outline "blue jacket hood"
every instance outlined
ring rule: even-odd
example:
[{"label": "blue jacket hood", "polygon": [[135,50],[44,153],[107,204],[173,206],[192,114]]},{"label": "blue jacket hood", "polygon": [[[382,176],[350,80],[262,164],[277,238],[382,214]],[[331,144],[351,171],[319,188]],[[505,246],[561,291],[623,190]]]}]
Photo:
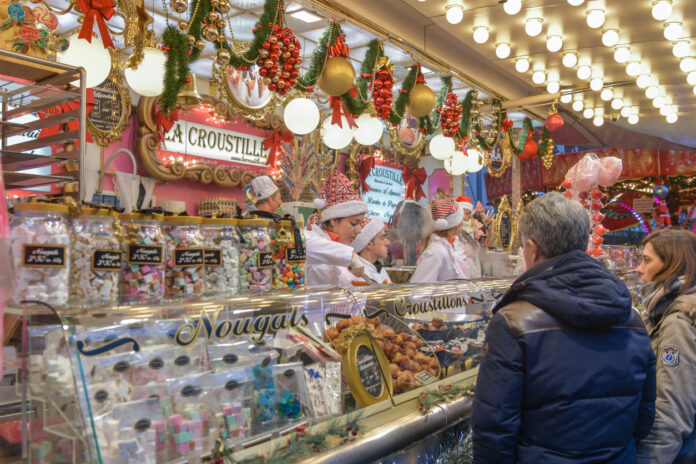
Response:
[{"label": "blue jacket hood", "polygon": [[544,310],[554,316],[573,326],[584,328],[608,327],[625,321],[631,316],[632,300],[629,290],[617,277],[596,260],[579,249],[571,252],[549,259],[528,270],[517,279],[496,306],[493,312],[513,301],[524,300]]}]

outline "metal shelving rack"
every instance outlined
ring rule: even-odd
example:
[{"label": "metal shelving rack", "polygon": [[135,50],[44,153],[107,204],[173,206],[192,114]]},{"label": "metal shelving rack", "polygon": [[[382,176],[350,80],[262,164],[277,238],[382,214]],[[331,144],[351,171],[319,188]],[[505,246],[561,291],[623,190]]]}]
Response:
[{"label": "metal shelving rack", "polygon": [[[3,176],[6,189],[22,189],[78,181],[83,178],[85,142],[86,94],[84,69],[23,55],[0,49],[0,96],[1,102],[0,125],[0,154],[2,161]],[[24,172],[29,169],[67,163],[79,162],[77,176],[68,172],[57,175],[40,175]],[[38,154],[36,150],[75,141],[80,142],[76,151],[64,151],[50,155]],[[71,102],[70,107],[27,123],[18,121],[19,117],[40,112],[46,113],[51,109]],[[28,135],[58,125],[62,126],[57,133],[40,138]],[[8,144],[9,137],[26,135],[33,140]],[[65,122],[78,121],[79,129],[66,129]]]}]

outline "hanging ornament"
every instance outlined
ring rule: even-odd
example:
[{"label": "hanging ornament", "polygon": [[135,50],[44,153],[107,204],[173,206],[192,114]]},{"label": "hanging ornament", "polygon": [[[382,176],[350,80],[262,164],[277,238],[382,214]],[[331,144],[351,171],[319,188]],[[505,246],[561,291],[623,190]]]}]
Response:
[{"label": "hanging ornament", "polygon": [[[229,0],[219,0],[219,5],[217,8],[223,15],[228,13],[229,12],[231,8],[231,4]],[[217,0],[212,0],[215,1]]]},{"label": "hanging ornament", "polygon": [[423,117],[429,114],[435,106],[436,101],[436,97],[434,93],[425,83],[425,79],[420,70],[416,83],[409,94],[409,98],[406,110],[411,115],[417,118]]},{"label": "hanging ornament", "polygon": [[216,25],[208,23],[204,26],[202,30],[202,35],[204,39],[210,42],[217,42],[220,36],[219,31]]},{"label": "hanging ornament", "polygon": [[183,20],[179,20],[177,24],[177,27],[183,32],[187,30],[188,26],[188,25],[187,21]]},{"label": "hanging ornament", "polygon": [[264,83],[271,90],[282,96],[291,90],[296,84],[296,80],[299,75],[299,66],[302,61],[299,50],[301,45],[292,31],[288,28],[283,28],[278,24],[273,24],[272,33],[259,49],[259,58],[257,62],[260,68],[259,73],[264,79]]},{"label": "hanging ornament", "polygon": [[178,14],[182,14],[183,13],[187,10],[188,6],[188,4],[187,0],[171,0],[169,4],[172,10]]},{"label": "hanging ornament", "polygon": [[216,54],[216,58],[215,59],[217,64],[221,66],[225,66],[230,62],[231,56],[229,51],[223,48],[220,48]]},{"label": "hanging ornament", "polygon": [[444,106],[440,109],[438,108],[440,115],[440,122],[443,136],[454,138],[459,130],[460,123],[462,114],[462,110],[457,97],[453,92],[449,92],[447,95]]},{"label": "hanging ornament", "polygon": [[197,40],[195,43],[196,48],[200,49],[198,50],[202,50],[204,49],[206,45],[205,41],[201,40]]},{"label": "hanging ornament", "polygon": [[392,89],[394,85],[393,74],[393,65],[388,57],[382,57],[376,65],[376,70],[372,87],[372,99],[375,110],[378,117],[385,121],[389,119],[391,111],[393,99],[393,93]]},{"label": "hanging ornament", "polygon": [[533,132],[530,132],[526,141],[524,149],[517,157],[522,160],[527,160],[533,158],[537,153],[537,144],[533,137]]},{"label": "hanging ornament", "polygon": [[558,113],[555,107],[555,104],[552,104],[545,122],[545,126],[550,132],[555,132],[561,129],[564,125],[564,121],[562,117]]},{"label": "hanging ornament", "polygon": [[352,66],[345,57],[336,56],[327,59],[326,63],[317,82],[318,87],[329,96],[340,96],[347,92],[353,87],[355,74]]}]

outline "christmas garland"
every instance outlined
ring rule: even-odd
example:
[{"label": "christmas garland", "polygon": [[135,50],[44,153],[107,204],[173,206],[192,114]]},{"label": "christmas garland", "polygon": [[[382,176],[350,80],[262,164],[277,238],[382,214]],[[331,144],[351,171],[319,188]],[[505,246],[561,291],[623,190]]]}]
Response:
[{"label": "christmas garland", "polygon": [[377,64],[378,60],[384,56],[383,46],[379,40],[373,39],[368,44],[368,48],[365,55],[365,58],[361,66],[360,75],[357,80],[357,97],[353,98],[350,92],[343,94],[341,98],[349,112],[353,115],[358,115],[363,113],[368,108],[371,97],[370,92],[371,85],[374,81]]},{"label": "christmas garland", "polygon": [[438,403],[445,401],[450,401],[465,395],[473,396],[474,391],[470,388],[451,385],[444,386],[438,385],[436,389],[421,392],[419,396],[419,410],[424,414],[430,410]]},{"label": "christmas garland", "polygon": [[452,76],[442,76],[440,77],[442,85],[436,103],[435,107],[431,113],[430,118],[434,127],[438,126],[440,122],[441,111],[446,101],[448,94],[451,90],[452,86]]},{"label": "christmas garland", "polygon": [[[498,109],[496,119],[493,124],[492,132],[498,133],[502,125],[502,121],[506,118],[506,113],[502,107],[502,103],[499,99],[494,99],[490,107]],[[481,136],[482,128],[480,124],[480,119],[477,119],[474,128],[476,137],[480,146],[484,151],[488,152],[492,150],[496,144],[498,138],[496,133],[495,141],[491,144],[488,144],[486,139]]]},{"label": "christmas garland", "polygon": [[328,51],[328,47],[333,46],[336,38],[343,33],[340,27],[335,21],[330,20],[325,31],[321,37],[316,47],[313,51],[307,71],[303,76],[298,77],[297,82],[297,87],[306,91],[311,91],[314,86],[321,75],[325,63],[327,59]]},{"label": "christmas garland", "polygon": [[474,94],[475,90],[473,89],[468,91],[464,99],[461,103],[462,113],[459,130],[456,136],[462,140],[468,137],[470,128],[471,120],[470,116],[473,105],[474,98]]},{"label": "christmas garland", "polygon": [[405,78],[399,91],[399,95],[394,102],[389,121],[392,125],[398,125],[401,121],[405,113],[408,100],[408,95],[415,85],[420,71],[420,66],[414,64],[409,70]]}]

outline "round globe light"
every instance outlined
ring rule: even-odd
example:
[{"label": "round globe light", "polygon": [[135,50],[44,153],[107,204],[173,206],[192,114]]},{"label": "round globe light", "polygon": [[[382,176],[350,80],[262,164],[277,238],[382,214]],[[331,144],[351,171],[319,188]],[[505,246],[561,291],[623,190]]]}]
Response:
[{"label": "round globe light", "polygon": [[601,127],[604,123],[604,118],[601,116],[596,116],[593,120],[593,124],[597,127]]},{"label": "round globe light", "polygon": [[657,108],[661,108],[665,103],[665,98],[661,96],[658,96],[654,98],[652,102],[654,107]]},{"label": "round globe light", "polygon": [[523,73],[528,71],[530,67],[530,62],[528,58],[520,58],[515,61],[515,68],[518,72]]},{"label": "round globe light", "polygon": [[696,58],[691,56],[689,57],[684,57],[680,62],[680,68],[683,72],[687,73],[691,72],[696,71]]},{"label": "round globe light", "polygon": [[638,76],[641,70],[641,66],[639,62],[635,61],[633,61],[628,63],[626,67],[626,71],[629,76],[634,77]]},{"label": "round globe light", "polygon": [[630,58],[630,48],[628,47],[619,47],[615,49],[614,56],[615,61],[622,64],[627,62]]},{"label": "round globe light", "polygon": [[577,63],[578,61],[577,54],[574,52],[567,52],[563,54],[562,63],[566,68],[570,68],[574,67]]},{"label": "round globe light", "polygon": [[285,124],[288,129],[295,134],[300,135],[304,135],[313,131],[318,125],[320,118],[320,113],[316,104],[311,100],[307,98],[294,98],[285,106],[283,115]]},{"label": "round globe light", "polygon": [[496,56],[501,59],[505,59],[509,57],[510,55],[511,49],[509,44],[504,42],[496,44]]},{"label": "round globe light", "polygon": [[652,80],[650,75],[644,74],[640,75],[639,75],[636,81],[636,85],[640,88],[642,89],[647,88],[650,84]]},{"label": "round globe light", "polygon": [[536,70],[532,75],[532,79],[534,83],[540,85],[544,83],[546,79],[546,74],[544,71]]},{"label": "round globe light", "polygon": [[696,85],[693,89],[693,92],[696,96]]},{"label": "round globe light", "polygon": [[431,154],[435,159],[440,160],[445,160],[452,157],[455,152],[455,143],[454,139],[447,137],[442,134],[437,134],[430,140],[429,145],[429,149]]},{"label": "round globe light", "polygon": [[687,76],[687,81],[691,86],[696,85],[696,72],[692,71]]},{"label": "round globe light", "polygon": [[451,24],[457,24],[461,22],[464,15],[464,11],[462,5],[458,3],[452,3],[445,6],[446,14],[446,20]]},{"label": "round globe light", "polygon": [[621,116],[626,118],[626,117],[630,116],[631,112],[631,108],[626,106],[624,106],[621,110],[620,112]]},{"label": "round globe light", "polygon": [[659,111],[662,116],[666,116],[672,112],[672,107],[668,105],[663,105],[659,110]]},{"label": "round globe light", "polygon": [[584,0],[568,0],[568,3],[572,6],[578,6],[583,4],[584,2]]},{"label": "round globe light", "polygon": [[590,108],[586,108],[583,112],[583,117],[587,119],[590,119],[594,117],[594,110]]},{"label": "round globe light", "polygon": [[586,11],[587,17],[587,23],[590,28],[596,29],[602,26],[605,21],[605,17],[604,10],[600,9],[594,9]]},{"label": "round globe light", "polygon": [[613,97],[613,90],[610,88],[603,88],[600,94],[600,98],[604,101],[608,101],[612,99]]},{"label": "round globe light", "polygon": [[160,95],[164,89],[164,81],[166,56],[160,49],[152,47],[145,47],[143,50],[144,57],[137,69],[126,68],[124,72],[125,78],[130,88],[140,95],[148,97],[154,97]]},{"label": "round globe light", "polygon": [[577,112],[582,111],[584,107],[584,104],[582,100],[575,100],[572,104],[572,109]]},{"label": "round globe light", "polygon": [[658,94],[660,89],[656,86],[649,86],[648,88],[647,86],[645,93],[646,97],[650,99],[654,99]]},{"label": "round globe light", "polygon": [[571,102],[572,100],[572,95],[570,94],[564,94],[560,97],[560,101],[565,104],[567,104]]},{"label": "round globe light", "polygon": [[555,94],[559,92],[560,88],[560,85],[558,81],[549,81],[547,85],[547,92],[551,94]]},{"label": "round globe light", "polygon": [[590,88],[594,91],[599,91],[602,89],[603,85],[603,79],[601,78],[593,78],[590,82]]},{"label": "round globe light", "polygon": [[674,42],[672,51],[674,56],[678,58],[682,58],[686,56],[690,53],[690,41],[686,40],[681,40]]},{"label": "round globe light", "polygon": [[632,114],[628,116],[627,120],[629,124],[634,125],[638,123],[639,121],[639,116],[636,114]]},{"label": "round globe light", "polygon": [[683,26],[681,22],[668,22],[663,26],[665,27],[664,32],[664,37],[668,40],[673,41],[682,36]]},{"label": "round globe light", "polygon": [[578,68],[577,72],[577,76],[579,79],[586,80],[590,78],[592,72],[591,67],[586,65],[583,65]]},{"label": "round globe light", "polygon": [[509,15],[514,15],[518,13],[521,9],[521,0],[507,0],[503,5],[504,11]]},{"label": "round globe light", "polygon": [[356,119],[357,128],[354,135],[355,139],[360,145],[369,146],[374,144],[380,141],[383,135],[384,127],[381,119],[369,115],[365,113]]},{"label": "round globe light", "polygon": [[666,118],[667,123],[672,124],[674,124],[678,119],[678,115],[675,113],[671,113],[667,115]]},{"label": "round globe light", "polygon": [[489,31],[488,27],[484,26],[477,26],[473,28],[473,38],[476,43],[482,44],[488,41],[489,37]]},{"label": "round globe light", "polygon": [[622,99],[618,98],[616,98],[612,100],[611,105],[612,109],[617,110],[618,110],[622,109],[624,104]]},{"label": "round globe light", "polygon": [[349,125],[345,116],[341,116],[342,127],[336,124],[332,124],[332,117],[330,116],[323,121],[321,131],[322,140],[326,146],[332,149],[342,149],[348,146],[352,140],[354,134],[354,130]]},{"label": "round globe light", "polygon": [[547,39],[546,45],[548,50],[552,52],[557,52],[562,49],[563,44],[562,37],[557,35],[551,35],[553,36],[548,36]]},{"label": "round globe light", "polygon": [[479,171],[483,168],[483,155],[481,151],[478,147],[467,147],[467,153],[466,157],[467,161],[467,171],[471,173],[475,173]]},{"label": "round globe light", "polygon": [[455,176],[460,176],[466,173],[468,165],[465,155],[460,151],[456,151],[452,156],[444,161],[444,165],[445,169],[450,175]]},{"label": "round globe light", "polygon": [[654,19],[659,21],[663,21],[667,19],[671,16],[672,12],[672,0],[658,0],[653,2],[652,15]]},{"label": "round globe light", "polygon": [[535,37],[541,33],[543,20],[539,18],[530,18],[526,20],[525,30],[528,36]]},{"label": "round globe light", "polygon": [[618,30],[614,29],[608,29],[603,31],[602,40],[603,45],[607,47],[613,47],[618,43],[619,39],[619,34]]},{"label": "round globe light", "polygon": [[[83,67],[85,70],[85,86],[89,88],[94,87],[102,83],[107,77],[111,70],[111,57],[109,52],[98,38],[93,37],[91,43],[86,40],[78,37],[77,32],[69,38],[69,48],[64,52],[57,54],[57,61],[61,63],[77,67]],[[79,80],[71,82],[75,86],[79,85]]]}]

